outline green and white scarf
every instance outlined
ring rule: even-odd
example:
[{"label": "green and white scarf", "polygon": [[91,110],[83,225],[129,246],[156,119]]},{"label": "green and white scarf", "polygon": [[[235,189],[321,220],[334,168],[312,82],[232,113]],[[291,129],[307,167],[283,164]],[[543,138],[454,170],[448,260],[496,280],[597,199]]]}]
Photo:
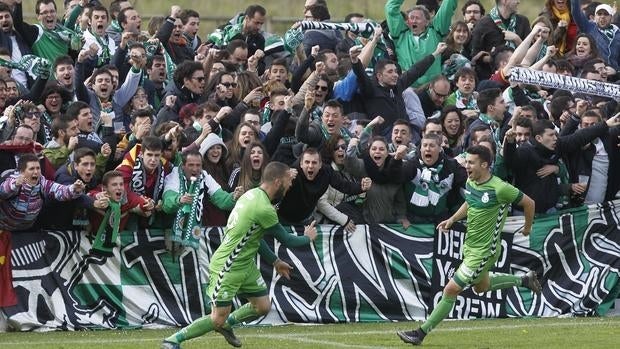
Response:
[{"label": "green and white scarf", "polygon": [[38,26],[43,30],[43,35],[49,38],[54,41],[63,41],[69,43],[71,49],[75,51],[79,51],[82,47],[82,34],[61,25],[57,24],[55,28],[51,30],[47,29],[43,25]]},{"label": "green and white scarf", "polygon": [[[344,127],[340,127],[340,135],[342,136],[346,143],[348,143],[352,137],[352,135],[348,129]],[[328,140],[331,136],[328,132],[327,129],[323,123],[321,122],[320,126],[321,130],[324,140]]]},{"label": "green and white scarf", "polygon": [[107,256],[112,256],[114,252],[112,252],[118,238],[121,216],[121,203],[110,200],[109,204],[102,221],[97,231],[95,239],[92,244],[91,253]]},{"label": "green and white scarf", "polygon": [[419,160],[420,166],[417,170],[417,176],[411,181],[415,186],[414,192],[410,199],[410,203],[416,206],[421,207],[436,206],[441,198],[452,189],[454,174],[451,174],[442,180],[441,181],[439,175],[443,168],[443,161],[442,159],[436,167],[427,166],[420,158]]},{"label": "green and white scarf", "polygon": [[53,120],[52,118],[46,110],[42,114],[41,126],[42,126],[44,131],[45,143],[46,143],[53,139],[53,137],[51,127]]},{"label": "green and white scarf", "polygon": [[270,102],[267,102],[264,107],[263,110],[261,117],[261,125],[263,125],[271,121],[272,110],[271,110],[270,106]]},{"label": "green and white scarf", "polygon": [[535,60],[535,62],[537,62],[544,58],[547,52],[548,45],[545,43],[543,43],[541,47]]},{"label": "green and white scarf", "polygon": [[456,101],[455,106],[460,109],[479,110],[478,108],[476,99],[473,96],[473,94],[468,97],[466,97],[457,89],[455,93]]},{"label": "green and white scarf", "polygon": [[102,52],[98,57],[96,66],[99,67],[103,66],[110,63],[111,59],[111,55],[108,43],[107,36],[105,37],[101,37],[97,34],[89,30],[92,35],[95,39],[101,48]]},{"label": "green and white scarf", "polygon": [[[172,78],[176,69],[176,65],[173,61],[171,57],[168,53],[163,46],[164,45],[160,42],[156,44],[152,42],[147,41],[143,43],[145,48],[147,59],[151,60],[154,56],[160,52],[163,56],[166,67],[166,84],[172,82]],[[145,76],[145,74],[142,75]]]},{"label": "green and white scarf", "polygon": [[222,29],[218,29],[209,35],[208,41],[209,40],[214,43],[216,47],[220,48],[224,47],[229,44],[233,40],[239,38],[243,31],[243,21],[246,16],[242,15],[238,17],[236,23],[227,25]]},{"label": "green and white scarf", "polygon": [[495,120],[486,114],[482,113],[479,114],[479,119],[485,124],[489,126],[492,132],[492,135],[495,142],[499,150],[499,147],[500,149],[502,143],[499,137],[500,137],[500,130],[499,123]]},{"label": "green and white scarf", "polygon": [[608,27],[604,29],[600,29],[599,27],[599,31],[605,35],[610,41],[612,41],[615,35],[618,30],[618,27],[612,24]]},{"label": "green and white scarf", "polygon": [[112,20],[110,24],[110,28],[113,29],[111,30],[117,33],[122,33],[122,29],[118,21],[116,20]]},{"label": "green and white scarf", "polygon": [[294,53],[296,49],[303,41],[304,35],[300,27],[296,29],[291,29],[286,32],[283,40],[284,44],[285,50],[291,53]]},{"label": "green and white scarf", "polygon": [[49,78],[51,71],[51,66],[50,62],[46,59],[35,55],[24,55],[18,62],[8,61],[0,58],[0,66],[2,66],[13,69],[16,69],[24,72],[34,79],[40,77],[43,79]]},{"label": "green and white scarf", "polygon": [[310,120],[312,121],[317,120],[320,122],[321,122],[323,111],[323,106],[318,106],[317,104],[310,112]]},{"label": "green and white scarf", "polygon": [[[500,30],[505,31],[516,32],[516,25],[517,17],[514,13],[510,16],[509,20],[508,25],[505,24],[501,16],[497,7],[493,7],[489,13],[490,17]],[[513,41],[505,41],[505,45],[512,48],[516,47]]]},{"label": "green and white scarf", "polygon": [[[569,185],[569,175],[567,167],[565,163],[562,159],[558,159],[557,165],[559,168],[558,179],[560,180],[560,184],[565,185]],[[557,202],[556,207],[559,209],[565,208],[569,205],[570,201],[569,195],[560,195]]]},{"label": "green and white scarf", "polygon": [[173,230],[173,234],[171,240],[176,243],[196,249],[199,247],[199,239],[201,232],[200,222],[202,214],[202,210],[201,206],[203,197],[201,191],[203,184],[203,177],[202,173],[199,177],[191,177],[188,184],[184,173],[180,167],[178,168],[179,184],[179,193],[181,196],[187,193],[193,196],[192,204],[185,204],[178,210],[174,221]]}]

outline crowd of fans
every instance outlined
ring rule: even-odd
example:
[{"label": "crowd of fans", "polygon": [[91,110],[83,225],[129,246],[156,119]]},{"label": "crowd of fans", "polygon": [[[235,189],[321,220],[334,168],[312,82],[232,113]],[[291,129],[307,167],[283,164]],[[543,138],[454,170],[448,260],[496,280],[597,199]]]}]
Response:
[{"label": "crowd of fans", "polygon": [[[457,0],[418,0],[416,6],[400,0],[386,0],[384,20],[376,20],[374,34],[318,28],[304,31],[298,22],[285,33],[268,33],[262,29],[268,9],[254,4],[206,37],[199,38],[200,14],[174,5],[169,13],[144,24],[130,1],[114,0],[108,9],[95,0],[36,1],[37,24],[24,23],[21,0],[1,0],[0,5],[0,127],[0,245],[10,250],[10,235],[24,230],[49,229],[97,231],[108,211],[120,210],[119,229],[170,228],[181,209],[199,199],[198,218],[203,226],[223,226],[238,196],[259,184],[266,163],[280,160],[298,171],[290,190],[277,202],[281,223],[293,225],[316,222],[341,225],[351,233],[357,224],[398,223],[406,228],[415,223],[436,223],[451,215],[462,203],[467,170],[464,154],[470,145],[484,145],[494,154],[493,174],[513,183],[536,202],[537,214],[614,199],[620,189],[617,102],[609,98],[510,82],[511,69],[520,67],[612,83],[620,78],[620,32],[614,6],[586,0],[546,0],[539,17],[531,21],[518,13],[519,0],[498,0],[490,10],[476,0],[469,0],[457,11]],[[299,20],[329,23],[361,23],[373,20],[354,12],[341,19],[331,18],[325,0],[306,0]],[[189,188],[196,176],[201,177],[200,188]]]}]

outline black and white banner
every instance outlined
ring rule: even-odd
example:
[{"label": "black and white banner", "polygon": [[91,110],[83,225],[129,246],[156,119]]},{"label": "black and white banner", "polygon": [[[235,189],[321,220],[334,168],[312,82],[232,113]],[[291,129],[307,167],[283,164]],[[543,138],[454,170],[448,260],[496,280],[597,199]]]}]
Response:
[{"label": "black and white banner", "polygon": [[620,85],[558,74],[519,67],[512,67],[509,80],[514,83],[521,83],[540,86],[550,88],[570,91],[574,93],[581,93],[617,99],[620,99]]},{"label": "black and white banner", "polygon": [[[209,312],[209,299],[203,294],[208,284],[209,259],[221,240],[222,228],[206,228],[197,251],[190,249],[174,258],[166,249],[164,234],[160,231],[122,232],[119,246],[112,257],[89,256],[91,240],[79,231],[54,231],[14,234],[12,260],[15,287],[20,302],[17,306],[4,308],[11,326],[21,330],[113,328],[154,328],[185,325]],[[286,322],[317,323],[412,320],[426,318],[439,298],[441,291],[460,263],[465,228],[458,224],[447,234],[436,232],[432,225],[416,225],[405,231],[398,225],[359,226],[354,234],[344,236],[341,227],[319,226],[319,235],[312,246],[289,249],[269,240],[278,256],[293,266],[292,280],[286,280],[275,274],[271,266],[259,260],[263,276],[268,285],[273,305],[271,313],[255,323],[274,324]],[[600,206],[573,210],[536,219],[533,230],[529,237],[521,236],[522,218],[509,217],[502,235],[502,253],[495,271],[520,274],[535,269],[543,285],[543,293],[536,297],[527,289],[515,288],[478,295],[469,290],[458,298],[450,317],[462,319],[489,317],[556,316],[564,314],[585,315],[605,315],[620,293],[620,234],[617,201]],[[236,307],[244,300],[235,300]]]},{"label": "black and white banner", "polygon": [[374,32],[375,28],[374,24],[370,22],[354,23],[340,23],[324,22],[306,21],[302,21],[300,27],[302,31],[311,30],[337,30],[348,31],[354,34],[367,36],[371,36]]}]

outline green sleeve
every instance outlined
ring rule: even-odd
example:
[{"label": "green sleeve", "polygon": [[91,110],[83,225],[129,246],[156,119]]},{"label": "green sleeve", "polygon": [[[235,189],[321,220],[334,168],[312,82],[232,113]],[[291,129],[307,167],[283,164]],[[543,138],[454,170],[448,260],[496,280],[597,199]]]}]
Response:
[{"label": "green sleeve", "polygon": [[174,166],[181,166],[182,164],[182,157],[181,152],[177,152],[174,157],[173,162]]},{"label": "green sleeve", "polygon": [[48,159],[55,169],[57,169],[66,163],[69,157],[71,152],[66,146],[63,146],[58,148],[44,148],[42,151],[43,155]]},{"label": "green sleeve", "polygon": [[269,264],[273,265],[273,264],[277,259],[278,258],[275,254],[266,243],[265,241],[261,239],[260,245],[258,251],[258,252]]},{"label": "green sleeve", "polygon": [[100,153],[96,155],[96,167],[95,172],[97,177],[102,177],[105,172],[106,165],[108,160],[108,157],[106,157]]},{"label": "green sleeve", "polygon": [[497,198],[500,203],[505,203],[507,204],[520,202],[523,196],[523,194],[520,190],[513,186],[507,183],[502,181],[502,184],[498,186],[496,192]]},{"label": "green sleeve", "polygon": [[493,166],[493,175],[497,176],[503,180],[505,180],[510,176],[510,172],[506,165],[505,161],[503,156],[498,151],[495,158],[495,162]]},{"label": "green sleeve", "polygon": [[229,193],[220,188],[214,194],[209,197],[210,201],[217,207],[223,210],[231,211],[234,208],[235,204],[232,193]]},{"label": "green sleeve", "polygon": [[408,32],[409,29],[406,24],[401,14],[400,9],[404,1],[405,0],[388,0],[385,6],[385,14],[388,27],[390,32],[390,36],[396,41],[397,37],[401,35],[404,32]]},{"label": "green sleeve", "polygon": [[179,199],[181,195],[177,192],[173,190],[166,190],[163,195],[163,199],[162,208],[165,213],[170,214],[174,213],[180,208]]},{"label": "green sleeve", "polygon": [[289,233],[279,222],[266,230],[265,233],[273,235],[277,240],[287,247],[298,247],[310,244],[311,240],[306,236],[299,236]]},{"label": "green sleeve", "polygon": [[77,21],[83,10],[83,8],[79,5],[77,5],[72,11],[67,20],[63,25],[67,28],[71,30],[75,30],[75,25]]},{"label": "green sleeve", "polygon": [[368,145],[368,143],[372,136],[373,130],[373,126],[367,125],[363,130],[360,135],[360,139],[358,147],[358,149],[365,149]]},{"label": "green sleeve", "polygon": [[446,99],[443,105],[444,107],[448,106],[452,106],[456,105],[456,92],[454,92]]},{"label": "green sleeve", "polygon": [[456,9],[457,5],[457,0],[444,0],[433,18],[432,23],[433,28],[438,31],[440,35],[444,36],[448,34],[450,30],[451,21]]}]

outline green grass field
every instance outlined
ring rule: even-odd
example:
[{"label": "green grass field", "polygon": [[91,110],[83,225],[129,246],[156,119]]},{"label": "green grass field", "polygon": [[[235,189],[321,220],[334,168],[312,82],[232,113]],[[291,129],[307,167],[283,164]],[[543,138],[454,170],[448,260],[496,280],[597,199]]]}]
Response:
[{"label": "green grass field", "polygon": [[[533,348],[537,349],[560,348],[618,348],[620,336],[620,317],[608,318],[571,318],[477,320],[467,321],[445,321],[424,341],[424,348]],[[341,348],[357,348],[364,349],[409,347],[394,334],[396,330],[409,329],[420,324],[411,322],[391,323],[352,324],[260,327],[248,327],[236,329],[236,334],[243,342],[243,348],[267,348],[271,349],[284,348],[304,349]],[[102,331],[76,332],[23,333],[0,333],[0,347],[4,349],[25,348],[33,349],[40,348],[86,348],[90,349],[103,348],[123,349],[128,348],[158,348],[162,338],[172,333],[173,329],[162,330]],[[184,343],[183,348],[230,348],[219,334],[213,333]]]}]

